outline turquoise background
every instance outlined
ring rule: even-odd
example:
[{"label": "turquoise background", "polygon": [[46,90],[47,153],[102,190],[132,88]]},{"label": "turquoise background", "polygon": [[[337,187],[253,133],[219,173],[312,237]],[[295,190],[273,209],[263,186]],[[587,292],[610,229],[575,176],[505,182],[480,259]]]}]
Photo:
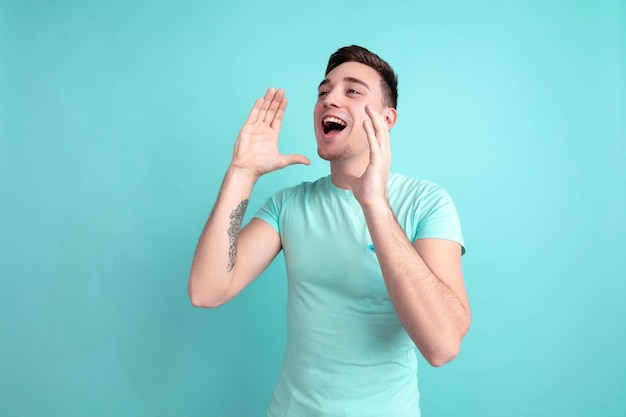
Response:
[{"label": "turquoise background", "polygon": [[438,370],[421,361],[420,376],[423,416],[507,417],[546,416],[625,416],[626,404],[626,1],[273,1],[0,1],[0,416],[263,416],[279,371],[285,334],[285,276],[281,258],[233,302],[214,310],[193,309],[186,295],[187,276],[199,233],[215,199],[239,129],[255,99],[269,86],[284,87],[290,100],[281,137],[281,151],[305,153],[313,165],[293,167],[262,177],[252,195],[248,218],[273,190],[327,174],[328,166],[316,156],[312,122],[313,106],[328,56],[341,46],[354,43],[369,47],[391,63],[400,75],[399,120],[393,131],[393,170],[440,183],[455,197],[468,247],[463,266],[473,311],[473,324],[458,359]]}]

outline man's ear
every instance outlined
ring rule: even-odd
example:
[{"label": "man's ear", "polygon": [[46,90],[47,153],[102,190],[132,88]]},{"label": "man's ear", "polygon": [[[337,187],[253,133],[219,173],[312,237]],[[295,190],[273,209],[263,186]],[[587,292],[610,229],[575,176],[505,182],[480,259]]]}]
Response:
[{"label": "man's ear", "polygon": [[384,111],[384,118],[388,126],[389,130],[391,130],[394,126],[396,122],[397,118],[397,112],[395,108],[389,107]]}]

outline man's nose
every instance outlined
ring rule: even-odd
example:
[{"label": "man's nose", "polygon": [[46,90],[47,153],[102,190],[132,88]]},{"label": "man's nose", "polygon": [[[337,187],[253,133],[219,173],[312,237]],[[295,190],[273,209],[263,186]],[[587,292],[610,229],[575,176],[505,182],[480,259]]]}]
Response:
[{"label": "man's nose", "polygon": [[326,96],[324,99],[324,106],[327,107],[340,107],[341,103],[341,99],[339,90],[333,89],[329,91],[328,91]]}]

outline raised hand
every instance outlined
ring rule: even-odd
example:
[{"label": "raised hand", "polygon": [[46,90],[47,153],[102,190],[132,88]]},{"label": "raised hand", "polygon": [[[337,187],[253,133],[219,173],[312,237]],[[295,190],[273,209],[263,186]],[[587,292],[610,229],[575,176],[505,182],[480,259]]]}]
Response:
[{"label": "raised hand", "polygon": [[391,161],[391,154],[389,128],[382,115],[380,114],[368,104],[365,107],[365,111],[369,117],[363,123],[363,127],[367,135],[370,153],[369,156],[369,163],[364,173],[359,177],[348,175],[346,179],[352,190],[355,197],[362,205],[387,204],[387,185]]},{"label": "raised hand", "polygon": [[310,160],[301,154],[281,155],[278,149],[278,140],[283,117],[287,104],[287,100],[282,89],[269,88],[264,97],[257,100],[239,134],[236,143],[231,164],[232,167],[248,170],[257,178],[266,173],[294,164],[310,164]]}]

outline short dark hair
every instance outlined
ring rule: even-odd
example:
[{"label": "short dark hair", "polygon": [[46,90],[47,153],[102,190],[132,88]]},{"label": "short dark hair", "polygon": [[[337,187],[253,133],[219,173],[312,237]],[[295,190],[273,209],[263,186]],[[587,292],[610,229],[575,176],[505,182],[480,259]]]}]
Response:
[{"label": "short dark hair", "polygon": [[397,107],[398,92],[397,89],[398,80],[397,75],[389,64],[378,56],[365,48],[355,45],[351,45],[339,49],[330,56],[325,74],[326,75],[341,64],[348,62],[357,62],[369,66],[378,72],[382,79],[381,84],[381,88],[383,95],[383,104],[393,108]]}]

